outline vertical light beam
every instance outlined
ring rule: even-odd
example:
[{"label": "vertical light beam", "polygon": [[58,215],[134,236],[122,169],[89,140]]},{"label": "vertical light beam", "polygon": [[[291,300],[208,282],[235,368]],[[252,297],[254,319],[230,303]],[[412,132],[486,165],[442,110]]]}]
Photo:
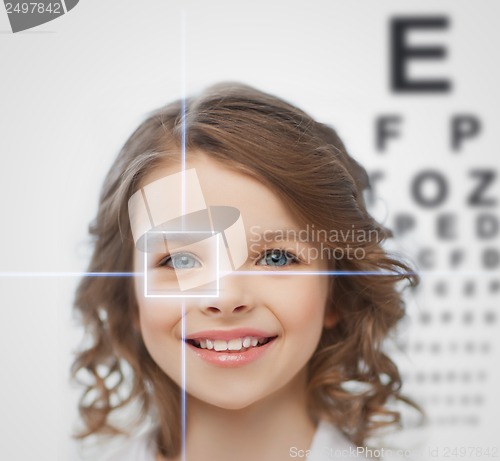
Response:
[{"label": "vertical light beam", "polygon": [[[181,170],[182,178],[181,205],[182,217],[186,214],[186,116],[186,102],[187,94],[186,90],[187,86],[186,63],[186,52],[187,48],[186,39],[186,12],[184,9],[181,13],[181,87],[182,109],[182,128],[181,151]],[[186,367],[186,344],[185,340],[186,334],[186,304],[184,298],[182,301],[182,320],[181,369],[181,379],[182,383],[181,390],[181,446],[182,460],[186,461]],[[182,227],[184,230],[185,224],[183,221]]]}]

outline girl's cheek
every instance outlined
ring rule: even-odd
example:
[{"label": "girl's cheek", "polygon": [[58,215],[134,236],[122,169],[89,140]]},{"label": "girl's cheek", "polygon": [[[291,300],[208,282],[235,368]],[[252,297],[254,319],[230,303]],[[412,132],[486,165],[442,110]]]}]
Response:
[{"label": "girl's cheek", "polygon": [[306,325],[312,323],[322,325],[326,303],[328,286],[326,282],[327,277],[316,277],[305,275],[282,278],[282,276],[270,277],[260,286],[260,292],[263,297],[261,302],[271,310],[285,328],[303,330]]},{"label": "girl's cheek", "polygon": [[163,371],[166,374],[179,383],[178,379],[180,375],[182,363],[180,349],[176,346],[178,342],[176,338],[176,329],[180,320],[180,308],[176,305],[170,302],[165,302],[165,299],[143,299],[139,304],[139,313],[141,334],[146,347],[152,358]]},{"label": "girl's cheek", "polygon": [[142,330],[144,334],[148,333],[156,333],[160,334],[172,330],[180,319],[180,308],[174,305],[169,301],[160,298],[158,299],[148,299],[144,298],[139,301],[139,316]]}]

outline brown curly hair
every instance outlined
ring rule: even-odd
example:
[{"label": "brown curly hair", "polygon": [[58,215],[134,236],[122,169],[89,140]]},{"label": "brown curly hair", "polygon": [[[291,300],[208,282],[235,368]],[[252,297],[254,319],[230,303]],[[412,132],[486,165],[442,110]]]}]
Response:
[{"label": "brown curly hair", "polygon": [[[397,284],[405,279],[415,286],[417,277],[404,262],[387,254],[380,245],[392,234],[368,215],[362,193],[369,186],[366,171],[349,155],[335,131],[287,102],[244,85],[230,83],[213,86],[197,97],[172,103],[150,114],[126,142],[106,178],[100,199],[97,217],[90,227],[90,233],[95,239],[89,273],[118,272],[131,273],[133,265],[133,244],[126,202],[139,187],[145,175],[161,163],[179,158],[183,141],[187,152],[200,150],[229,167],[253,176],[277,193],[300,221],[316,229],[346,231],[354,229],[379,238],[324,241],[333,249],[343,250],[344,258],[331,258],[329,269],[352,274],[348,276],[331,277],[327,309],[335,311],[338,322],[330,329],[325,329],[308,367],[309,411],[314,420],[329,419],[358,447],[379,428],[398,423],[399,413],[386,407],[393,398],[407,401],[400,395],[401,379],[397,367],[382,351],[382,342],[404,314],[404,305]],[[75,308],[90,340],[74,359],[72,375],[79,383],[86,373],[85,388],[78,407],[85,427],[76,437],[83,438],[92,434],[116,434],[122,431],[112,420],[112,413],[135,401],[141,406],[140,419],[152,414],[159,425],[158,443],[163,456],[174,456],[180,451],[180,389],[156,364],[147,351],[137,327],[138,310],[132,277],[89,277],[82,278],[76,294]],[[360,383],[365,387],[361,392],[345,384]],[[359,247],[363,251],[364,258],[351,257]]]}]

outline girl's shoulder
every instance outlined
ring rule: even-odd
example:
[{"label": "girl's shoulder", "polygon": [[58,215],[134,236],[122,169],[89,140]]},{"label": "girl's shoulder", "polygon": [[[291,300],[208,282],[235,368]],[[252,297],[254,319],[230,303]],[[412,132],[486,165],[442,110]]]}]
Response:
[{"label": "girl's shoulder", "polygon": [[322,419],[319,423],[309,451],[303,459],[309,461],[350,461],[355,460],[372,461],[376,459],[391,461],[414,461],[422,458],[421,454],[424,452],[425,441],[427,440],[425,427],[410,429],[385,435],[385,437],[373,438],[369,447],[357,447],[334,425]]},{"label": "girl's shoulder", "polygon": [[106,461],[155,461],[156,453],[155,442],[154,438],[155,430],[151,429],[144,433],[127,440],[119,449],[106,459]]},{"label": "girl's shoulder", "polygon": [[338,461],[345,460],[351,460],[357,457],[357,447],[350,442],[339,430],[338,428],[329,422],[322,420],[319,423],[310,448],[307,458],[308,461],[313,461],[334,460]]},{"label": "girl's shoulder", "polygon": [[[322,419],[319,423],[309,451],[306,455],[308,461],[345,461],[359,458],[368,459],[365,454],[361,456],[356,446],[351,443],[334,425]],[[141,435],[131,438],[119,449],[109,457],[105,461],[155,461],[155,457],[156,451],[154,437],[155,430],[151,429]],[[294,457],[299,456],[299,453],[293,454],[293,446],[290,450],[290,455]]]}]

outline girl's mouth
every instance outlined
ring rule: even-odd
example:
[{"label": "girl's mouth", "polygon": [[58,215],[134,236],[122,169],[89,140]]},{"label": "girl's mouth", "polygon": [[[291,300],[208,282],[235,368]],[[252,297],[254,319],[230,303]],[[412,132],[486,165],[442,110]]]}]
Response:
[{"label": "girl's mouth", "polygon": [[200,331],[190,334],[184,341],[190,351],[194,353],[196,357],[204,362],[218,367],[229,368],[241,367],[259,360],[260,358],[268,355],[277,341],[279,335],[273,333],[251,328],[237,328],[232,330],[210,330]]},{"label": "girl's mouth", "polygon": [[219,352],[232,353],[230,352],[238,353],[245,352],[251,349],[262,347],[274,340],[277,336],[267,337],[245,336],[245,337],[230,339],[231,340],[202,338],[192,339],[187,339],[185,342],[199,349],[204,349]]}]

